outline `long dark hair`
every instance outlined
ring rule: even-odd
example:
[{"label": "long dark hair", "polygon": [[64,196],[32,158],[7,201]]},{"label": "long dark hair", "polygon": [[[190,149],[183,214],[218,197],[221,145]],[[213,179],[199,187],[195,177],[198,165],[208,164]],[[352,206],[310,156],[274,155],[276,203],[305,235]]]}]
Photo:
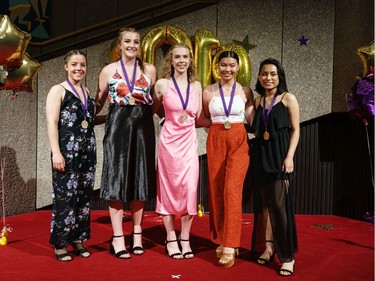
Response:
[{"label": "long dark hair", "polygon": [[226,58],[232,58],[236,59],[236,60],[239,65],[239,58],[237,54],[233,51],[227,50],[229,51],[225,51],[221,53],[218,59],[218,61],[219,63],[221,59]]},{"label": "long dark hair", "polygon": [[[268,64],[275,65],[277,69],[277,72],[279,80],[279,84],[277,87],[277,93],[278,95],[288,91],[285,73],[282,64],[277,60],[272,58],[268,58],[264,60],[263,60],[260,65],[258,75],[259,75],[263,66]],[[265,93],[265,90],[261,85],[258,78],[256,84],[255,89],[262,97]]]}]

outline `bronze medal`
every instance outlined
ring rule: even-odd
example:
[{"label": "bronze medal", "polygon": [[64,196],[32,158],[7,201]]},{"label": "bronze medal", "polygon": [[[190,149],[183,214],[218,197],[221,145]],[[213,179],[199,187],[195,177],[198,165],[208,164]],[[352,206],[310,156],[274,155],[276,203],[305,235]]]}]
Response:
[{"label": "bronze medal", "polygon": [[228,121],[225,121],[224,126],[225,130],[226,128],[227,130],[231,128],[231,122],[227,120]]},{"label": "bronze medal", "polygon": [[181,118],[182,122],[186,122],[188,119],[188,115],[185,113],[181,115]]},{"label": "bronze medal", "polygon": [[268,131],[265,131],[263,134],[264,141],[265,140],[269,140],[270,135],[269,135]]},{"label": "bronze medal", "polygon": [[130,105],[135,105],[135,99],[133,97],[129,97],[128,101]]},{"label": "bronze medal", "polygon": [[87,120],[83,120],[81,123],[81,127],[85,129],[87,129],[89,124],[88,124]]}]

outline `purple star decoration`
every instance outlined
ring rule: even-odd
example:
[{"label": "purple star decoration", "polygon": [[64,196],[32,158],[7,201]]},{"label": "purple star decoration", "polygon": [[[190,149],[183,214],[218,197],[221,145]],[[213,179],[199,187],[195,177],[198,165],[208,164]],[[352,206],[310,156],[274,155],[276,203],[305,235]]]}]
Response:
[{"label": "purple star decoration", "polygon": [[303,46],[307,46],[307,41],[310,39],[308,38],[303,35],[302,36],[302,37],[297,40],[300,42],[300,46],[305,45]]}]

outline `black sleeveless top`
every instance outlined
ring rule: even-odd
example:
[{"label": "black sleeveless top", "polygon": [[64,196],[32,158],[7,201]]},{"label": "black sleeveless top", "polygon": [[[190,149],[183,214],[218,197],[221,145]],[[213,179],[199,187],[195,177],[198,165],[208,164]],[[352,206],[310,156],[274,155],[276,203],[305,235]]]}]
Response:
[{"label": "black sleeveless top", "polygon": [[281,180],[289,180],[294,177],[294,173],[286,174],[281,170],[283,163],[288,151],[290,140],[290,128],[291,124],[287,108],[285,106],[282,101],[283,97],[280,102],[276,103],[273,107],[269,116],[269,122],[268,120],[267,130],[270,136],[268,140],[263,139],[263,134],[265,131],[262,112],[263,107],[260,103],[256,109],[254,120],[252,125],[255,132],[255,138],[253,142],[253,147],[251,150],[251,165],[254,172],[254,176],[264,181]]}]

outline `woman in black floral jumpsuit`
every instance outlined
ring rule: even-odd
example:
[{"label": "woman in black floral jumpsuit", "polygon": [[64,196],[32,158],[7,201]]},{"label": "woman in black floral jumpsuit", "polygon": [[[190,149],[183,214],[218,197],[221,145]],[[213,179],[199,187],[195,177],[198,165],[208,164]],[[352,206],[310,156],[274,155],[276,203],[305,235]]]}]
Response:
[{"label": "woman in black floral jumpsuit", "polygon": [[50,244],[52,244],[58,261],[71,261],[72,257],[67,250],[67,245],[72,245],[76,255],[86,258],[90,256],[90,252],[82,244],[91,237],[90,222],[90,204],[95,177],[96,159],[96,141],[94,131],[94,101],[87,88],[83,87],[81,83],[86,75],[87,65],[85,54],[78,50],[71,50],[64,59],[64,66],[67,73],[67,80],[52,87],[47,96],[46,107],[48,135],[51,148],[53,195]]}]

